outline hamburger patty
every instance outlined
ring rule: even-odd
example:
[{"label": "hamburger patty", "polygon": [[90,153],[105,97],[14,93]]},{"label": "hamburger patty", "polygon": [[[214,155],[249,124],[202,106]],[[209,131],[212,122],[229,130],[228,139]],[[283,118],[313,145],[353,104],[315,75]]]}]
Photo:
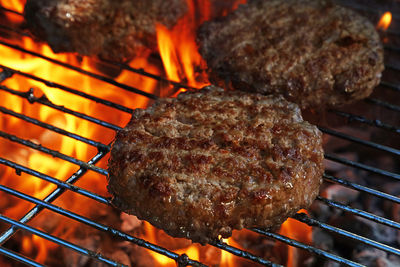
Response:
[{"label": "hamburger patty", "polygon": [[265,94],[281,94],[287,99],[298,104],[303,108],[312,107],[335,106],[349,103],[368,96],[379,82],[383,68],[383,49],[379,37],[372,24],[366,19],[351,10],[333,4],[329,1],[321,0],[249,0],[248,4],[243,5],[227,16],[204,23],[198,31],[198,42],[200,52],[207,62],[211,81],[222,86]]},{"label": "hamburger patty", "polygon": [[233,229],[241,229],[245,227],[259,227],[270,228],[278,225],[301,208],[307,208],[317,196],[323,171],[323,152],[321,144],[321,133],[316,127],[302,120],[300,110],[297,105],[286,101],[282,97],[266,96],[236,91],[226,92],[220,88],[209,86],[200,91],[182,93],[176,98],[159,99],[148,110],[136,109],[129,124],[118,133],[112,149],[109,164],[109,179],[108,190],[113,196],[113,204],[120,209],[147,221],[175,237],[184,237],[203,244],[215,239],[219,236],[229,237]]},{"label": "hamburger patty", "polygon": [[29,28],[39,38],[46,41],[55,52],[77,52],[82,55],[96,55],[106,59],[118,61],[128,60],[142,51],[144,47],[157,48],[155,28],[155,23],[160,23],[170,28],[176,23],[179,18],[185,14],[187,8],[185,0],[157,0],[137,1],[123,0],[119,1],[107,0],[28,0],[25,6],[24,14]]}]

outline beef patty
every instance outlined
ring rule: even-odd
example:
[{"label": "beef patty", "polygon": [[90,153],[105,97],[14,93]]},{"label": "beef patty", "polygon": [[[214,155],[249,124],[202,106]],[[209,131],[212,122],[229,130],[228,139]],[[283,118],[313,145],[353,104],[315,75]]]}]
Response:
[{"label": "beef patty", "polygon": [[198,42],[201,55],[205,58],[210,71],[211,81],[222,86],[265,94],[282,94],[286,99],[298,103],[302,108],[332,106],[347,104],[370,95],[373,89],[379,83],[383,67],[383,49],[378,35],[373,26],[367,19],[348,9],[324,0],[249,0],[248,4],[242,5],[228,16],[209,21],[203,24],[198,32]]},{"label": "beef patty", "polygon": [[122,61],[130,59],[140,52],[145,48],[157,48],[155,28],[155,23],[160,23],[170,28],[176,23],[178,19],[187,12],[186,0],[154,0],[140,1],[122,0],[118,1],[108,0],[28,0],[25,6],[24,14],[29,28],[39,38],[46,41],[55,52],[77,52],[82,55],[97,55],[103,58],[116,61]]},{"label": "beef patty", "polygon": [[215,239],[219,236],[229,237],[233,229],[241,229],[245,227],[259,227],[268,228],[278,225],[301,208],[307,208],[317,196],[323,171],[323,152],[321,144],[321,133],[316,127],[302,120],[300,110],[296,104],[290,103],[280,97],[266,96],[236,91],[225,92],[219,88],[211,86],[198,91],[182,93],[176,98],[159,99],[148,110],[136,109],[129,124],[117,134],[109,162],[109,179],[108,190],[113,196],[113,204],[120,209],[147,221],[175,237],[184,237],[203,244]]}]

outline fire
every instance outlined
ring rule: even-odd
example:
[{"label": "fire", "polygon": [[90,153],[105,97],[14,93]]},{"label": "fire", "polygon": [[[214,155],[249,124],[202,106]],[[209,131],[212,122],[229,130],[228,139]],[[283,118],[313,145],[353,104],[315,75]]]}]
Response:
[{"label": "fire", "polygon": [[392,20],[392,16],[391,12],[385,12],[380,19],[376,27],[378,29],[386,30],[388,29],[390,25]]},{"label": "fire", "polygon": [[[221,266],[232,267],[236,267],[237,265],[236,266],[235,256],[228,252],[224,251],[222,251],[221,254]],[[222,241],[229,245],[237,248],[241,248],[241,246],[236,242],[235,242],[233,238],[227,238],[229,239],[225,239]]]},{"label": "fire", "polygon": [[[158,46],[165,70],[169,79],[176,82],[182,82],[196,88],[200,88],[209,84],[207,77],[204,73],[200,73],[204,75],[195,74],[200,72],[198,70],[205,70],[206,64],[198,52],[197,46],[195,40],[195,36],[197,27],[206,20],[210,18],[210,3],[207,1],[200,1],[186,0],[189,9],[188,14],[178,21],[176,25],[170,30],[161,24],[157,24],[156,27]],[[199,20],[195,20],[197,11],[195,5],[201,9],[200,15],[202,15]]]},{"label": "fire", "polygon": [[[312,227],[293,219],[289,218],[282,225],[279,232],[280,234],[307,244],[312,244]],[[287,247],[287,262],[286,266],[295,267],[299,266],[300,250],[292,246],[286,245],[284,246]],[[297,213],[304,213],[308,214],[306,210],[302,209]]]},{"label": "fire", "polygon": [[[112,101],[130,108],[145,108],[148,104],[148,98],[133,93],[127,92],[113,86],[49,62],[43,59],[29,55],[0,44],[1,64],[14,69],[82,91],[88,94]],[[114,138],[115,132],[77,117],[61,112],[39,104],[31,104],[24,99],[0,90],[0,106],[36,119],[62,129],[102,143],[107,144]],[[23,77],[15,74],[13,77],[2,82],[1,85],[14,90],[24,92],[33,87],[36,97],[45,96],[49,101],[120,126],[124,126],[130,118],[130,114],[125,114],[64,91],[48,87],[41,83]],[[60,152],[66,155],[82,160],[87,161],[96,154],[97,149],[79,141],[22,121],[14,117],[2,114],[0,118],[0,130]],[[65,161],[0,138],[0,156],[40,172],[62,180],[72,175],[79,167]],[[16,175],[13,169],[0,165],[0,183],[42,200],[54,190],[56,186],[24,173]],[[50,58],[61,61],[94,73],[100,73],[95,66],[96,61],[86,57],[80,60],[73,54],[54,54],[48,45],[35,43],[31,38],[23,37],[7,41]],[[33,235],[34,236],[23,236],[20,249],[40,263],[45,263],[49,251],[56,248],[55,244]],[[62,197],[57,200],[58,205],[75,212],[88,215],[94,207],[102,208],[98,203],[67,191]],[[126,71],[122,71],[115,81],[135,87],[152,94],[157,88],[157,82],[152,79]],[[34,205],[11,197],[0,205],[1,211],[5,216],[18,219],[26,213]],[[78,185],[101,195],[107,195],[105,177],[93,172],[88,172]],[[153,74],[161,75],[159,67],[147,61],[148,54],[133,59],[129,64],[132,68],[143,69]],[[77,225],[61,221],[60,225],[48,225],[43,230],[64,237],[72,233]],[[24,1],[0,1],[1,5],[7,8],[22,12]],[[21,17],[8,12],[10,24],[17,27]],[[39,222],[43,222],[47,214],[43,213],[32,221],[36,227],[40,227]],[[99,162],[99,167],[106,168],[107,160]]]},{"label": "fire", "polygon": [[[171,30],[161,25],[156,25],[159,52],[164,67],[149,60],[149,54],[142,54],[128,63],[132,68],[141,69],[156,75],[166,75],[171,81],[183,83],[195,88],[200,88],[210,83],[205,73],[206,65],[197,50],[195,39],[196,30],[200,24],[212,17],[212,8],[209,0],[187,0],[188,12]],[[147,98],[121,89],[96,79],[54,64],[40,58],[26,54],[4,45],[0,45],[1,64],[14,69],[123,105],[130,108],[146,108],[150,102]],[[36,103],[31,104],[24,99],[0,90],[0,106],[98,142],[108,144],[116,136],[114,131],[90,122]],[[122,127],[128,122],[131,114],[126,114],[62,90],[48,87],[43,84],[19,75],[11,77],[0,84],[16,91],[24,92],[33,87],[36,97],[45,96],[51,102]],[[31,141],[83,161],[87,161],[97,153],[97,149],[84,143],[28,123],[14,117],[2,114],[0,118],[0,130]],[[0,138],[0,156],[22,165],[62,180],[70,176],[77,170],[77,166],[65,161]],[[24,173],[16,174],[13,169],[0,165],[0,184],[10,187],[35,197],[43,199],[55,189],[54,185]],[[7,40],[26,49],[94,73],[101,73],[96,66],[100,63],[96,59],[85,57],[79,58],[74,54],[56,54],[45,44],[38,44],[30,38],[24,36],[17,39]],[[204,247],[193,244],[173,251],[179,254],[185,254],[194,260],[212,258],[222,261],[215,263],[221,266],[239,266],[231,254],[209,246]],[[56,249],[56,245],[34,235],[22,235],[21,251],[30,257],[43,264],[52,250]],[[93,200],[81,197],[75,193],[67,192],[58,199],[56,204],[64,208],[90,217],[91,211],[105,208]],[[30,223],[36,227],[62,238],[72,235],[79,224],[54,219],[53,223],[42,225],[50,213],[44,212]],[[114,78],[117,82],[132,86],[149,93],[155,93],[162,89],[156,80],[124,70]],[[1,213],[17,220],[34,205],[11,197],[0,204]],[[77,185],[99,194],[107,195],[105,177],[89,171]],[[280,228],[283,234],[311,242],[310,229],[289,220]],[[144,221],[144,234],[140,237],[152,243],[158,243],[156,229]],[[0,5],[22,13],[25,0],[0,0]],[[158,266],[176,266],[175,261],[152,251],[148,250]],[[12,25],[17,26],[22,22],[22,16],[6,12],[6,18]],[[296,251],[289,247],[288,258],[288,266],[295,266],[293,262]],[[225,242],[237,248],[242,247],[231,237]],[[107,168],[107,157],[97,165],[102,168]],[[237,0],[231,9],[247,1]],[[221,14],[227,14],[226,9]]]},{"label": "fire", "polygon": [[1,1],[1,3],[2,7],[19,12],[19,13],[23,12],[24,7],[26,0],[25,1],[17,0],[9,0],[7,1]]}]

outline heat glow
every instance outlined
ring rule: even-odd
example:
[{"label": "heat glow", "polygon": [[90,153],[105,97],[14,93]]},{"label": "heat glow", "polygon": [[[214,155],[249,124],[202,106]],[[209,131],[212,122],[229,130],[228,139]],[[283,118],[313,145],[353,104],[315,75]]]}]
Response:
[{"label": "heat glow", "polygon": [[[25,99],[4,91],[10,89],[19,92],[25,92],[32,88],[36,97],[46,97],[51,103],[62,106],[122,127],[129,121],[130,115],[73,94],[61,89],[49,87],[40,82],[16,74],[0,83],[0,106],[17,113],[25,115],[61,129],[107,145],[114,139],[115,131],[99,125],[37,103],[31,104]],[[142,54],[128,63],[130,67],[143,70],[156,75],[167,76],[169,80],[186,84],[195,88],[200,88],[210,83],[205,73],[206,65],[199,54],[195,40],[195,33],[200,24],[212,17],[211,2],[206,0],[187,0],[188,12],[173,28],[169,29],[161,25],[156,25],[159,53],[163,64],[155,63],[149,59],[149,54]],[[5,45],[0,45],[1,64],[7,67],[104,99],[108,100],[132,109],[148,107],[149,102],[148,98],[135,94],[32,55],[17,50]],[[32,124],[10,115],[0,114],[0,131],[17,136],[74,158],[87,162],[97,153],[97,149],[87,144]],[[0,138],[0,156],[47,175],[64,180],[78,170],[76,165],[12,142],[4,138]],[[106,75],[99,70],[99,61],[93,58],[81,57],[71,53],[54,54],[47,44],[34,42],[30,37],[20,36],[4,39],[0,34],[0,39],[44,56],[97,74]],[[25,173],[16,174],[14,169],[0,165],[0,184],[17,190],[43,200],[55,189],[55,185]],[[190,245],[173,251],[179,254],[184,253],[194,260],[207,261],[224,266],[240,266],[233,255],[210,246]],[[82,225],[45,211],[29,224],[59,237],[67,239]],[[46,263],[49,253],[56,249],[57,245],[34,235],[24,234],[21,239],[21,252],[42,264]],[[54,204],[63,208],[89,217],[97,210],[105,209],[102,205],[92,200],[67,191]],[[156,80],[124,70],[114,77],[117,82],[128,85],[149,93],[155,93],[172,88],[161,88]],[[14,219],[20,219],[34,204],[9,196],[0,202],[0,213]],[[90,170],[76,185],[104,196],[107,194],[105,177]],[[289,220],[281,227],[281,233],[312,242],[308,238],[311,230]],[[144,233],[139,237],[156,244],[160,241],[155,228],[144,221]],[[157,266],[176,266],[175,261],[147,249]],[[18,0],[0,0],[0,6],[22,13],[25,2]],[[14,28],[18,28],[24,19],[19,15],[6,12],[6,18]],[[294,267],[295,249],[291,247],[288,250],[288,265]],[[244,250],[233,238],[224,241],[232,246]],[[107,157],[96,166],[107,169]],[[241,0],[233,3],[232,10],[245,1]],[[229,10],[223,10],[222,14],[227,14]],[[306,231],[299,235],[297,231]]]}]

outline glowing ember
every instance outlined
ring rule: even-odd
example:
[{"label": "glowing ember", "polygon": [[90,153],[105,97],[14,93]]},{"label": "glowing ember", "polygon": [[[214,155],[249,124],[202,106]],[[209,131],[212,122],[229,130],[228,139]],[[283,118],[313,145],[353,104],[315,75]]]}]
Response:
[{"label": "glowing ember", "polygon": [[391,12],[385,12],[382,16],[378,23],[376,27],[378,29],[386,30],[388,29],[390,25],[392,20],[392,16]]}]

